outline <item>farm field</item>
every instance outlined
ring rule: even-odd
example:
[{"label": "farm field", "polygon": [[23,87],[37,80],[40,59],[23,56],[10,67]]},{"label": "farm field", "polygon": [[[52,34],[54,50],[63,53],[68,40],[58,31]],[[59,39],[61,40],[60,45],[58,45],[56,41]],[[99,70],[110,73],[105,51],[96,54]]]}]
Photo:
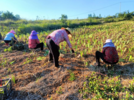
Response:
[{"label": "farm field", "polygon": [[[13,91],[8,99],[10,100],[14,99],[19,100],[34,100],[32,99],[41,100],[100,100],[133,100],[134,98],[134,52],[134,21],[122,21],[118,22],[107,23],[98,25],[85,26],[78,28],[72,29],[72,36],[71,43],[75,52],[73,55],[65,42],[61,43],[60,48],[60,53],[61,53],[59,61],[64,67],[60,69],[55,68],[53,64],[48,62],[48,50],[45,44],[44,51],[42,52],[38,50],[35,52],[28,50],[28,48],[25,48],[25,50],[21,51],[12,50],[6,46],[2,40],[0,42],[0,78],[4,79],[7,78],[12,78],[13,86]],[[107,73],[100,72],[98,71],[102,69],[97,67],[93,66],[95,62],[95,53],[97,50],[101,51],[105,40],[111,38],[116,47],[120,58],[119,63],[114,66],[114,70],[112,69],[105,72]],[[40,41],[45,43],[45,38],[52,31],[43,31],[38,34]],[[18,40],[24,43],[26,47],[27,47],[28,41],[28,34],[26,35],[19,35]],[[107,66],[102,61],[103,68]]]}]

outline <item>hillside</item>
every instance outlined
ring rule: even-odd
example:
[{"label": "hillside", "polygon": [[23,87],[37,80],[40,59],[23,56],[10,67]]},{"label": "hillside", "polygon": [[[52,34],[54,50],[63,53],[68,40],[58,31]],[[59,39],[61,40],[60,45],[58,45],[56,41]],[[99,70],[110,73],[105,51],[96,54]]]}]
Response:
[{"label": "hillside", "polygon": [[[71,53],[68,47],[65,42],[61,43],[60,48],[61,55],[59,60],[60,64],[64,65],[64,68],[59,69],[55,68],[53,64],[48,62],[47,51],[46,45],[45,47],[45,51],[42,52],[38,50],[35,52],[26,49],[22,51],[10,50],[10,52],[5,52],[6,46],[3,41],[0,41],[0,66],[1,64],[0,71],[0,78],[4,79],[9,77],[16,81],[13,84],[13,91],[9,99],[10,100],[34,100],[32,99],[39,100],[91,100],[91,98],[94,100],[107,100],[108,98],[116,100],[123,99],[121,98],[133,100],[134,98],[134,63],[133,65],[134,57],[133,53],[134,49],[134,37],[133,39],[134,33],[134,21],[122,21],[120,22],[115,22],[89,26],[85,26],[78,28],[72,29],[72,33],[73,37],[72,40],[70,40],[75,52],[74,54]],[[95,53],[97,50],[101,51],[104,41],[109,38],[111,38],[115,44],[119,54],[120,60],[118,64],[114,66],[114,70],[112,69],[105,72],[98,72],[103,68],[98,68],[95,66],[93,66],[95,62]],[[38,36],[41,42],[45,42],[46,36],[50,33],[46,32],[41,32]],[[27,40],[28,35],[21,35],[17,38],[21,41],[27,46],[28,38]],[[102,62],[103,67],[107,66]]]}]

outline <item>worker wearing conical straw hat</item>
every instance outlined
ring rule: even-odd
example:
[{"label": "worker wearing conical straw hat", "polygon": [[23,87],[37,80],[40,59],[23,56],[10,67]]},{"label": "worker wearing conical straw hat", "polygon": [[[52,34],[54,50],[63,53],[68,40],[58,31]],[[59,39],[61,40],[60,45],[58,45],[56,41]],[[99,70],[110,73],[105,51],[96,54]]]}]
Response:
[{"label": "worker wearing conical straw hat", "polygon": [[60,68],[58,67],[62,67],[63,66],[59,66],[59,62],[58,61],[60,53],[59,52],[59,43],[65,41],[66,41],[68,45],[72,51],[73,54],[74,52],[74,50],[73,50],[70,42],[69,39],[70,38],[72,37],[70,28],[63,28],[56,30],[52,32],[52,33],[47,36],[46,41],[47,46],[49,50],[49,61],[52,62],[53,62],[54,59],[55,67]]},{"label": "worker wearing conical straw hat", "polygon": [[118,62],[119,58],[117,51],[114,44],[111,39],[107,39],[103,47],[102,52],[102,53],[98,51],[96,51],[96,64],[97,66],[101,66],[100,63],[100,59],[99,61],[100,57],[105,63],[110,64],[116,64]]}]

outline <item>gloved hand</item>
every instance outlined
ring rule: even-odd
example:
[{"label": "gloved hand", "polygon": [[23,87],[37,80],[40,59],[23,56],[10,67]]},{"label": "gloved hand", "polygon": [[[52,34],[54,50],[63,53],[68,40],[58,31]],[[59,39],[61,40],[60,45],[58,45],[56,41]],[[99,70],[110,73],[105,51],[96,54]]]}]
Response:
[{"label": "gloved hand", "polygon": [[74,53],[74,50],[72,48],[72,53]]}]

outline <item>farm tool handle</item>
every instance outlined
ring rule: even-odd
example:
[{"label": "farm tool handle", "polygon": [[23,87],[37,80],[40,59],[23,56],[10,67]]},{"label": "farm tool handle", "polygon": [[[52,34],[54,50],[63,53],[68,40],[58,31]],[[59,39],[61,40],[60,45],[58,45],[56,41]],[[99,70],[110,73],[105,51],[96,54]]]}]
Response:
[{"label": "farm tool handle", "polygon": [[1,86],[0,88],[2,88],[6,86],[11,80],[11,78],[7,79],[3,79],[5,80],[1,79],[1,82],[7,80],[8,80],[8,81],[5,86]]}]

